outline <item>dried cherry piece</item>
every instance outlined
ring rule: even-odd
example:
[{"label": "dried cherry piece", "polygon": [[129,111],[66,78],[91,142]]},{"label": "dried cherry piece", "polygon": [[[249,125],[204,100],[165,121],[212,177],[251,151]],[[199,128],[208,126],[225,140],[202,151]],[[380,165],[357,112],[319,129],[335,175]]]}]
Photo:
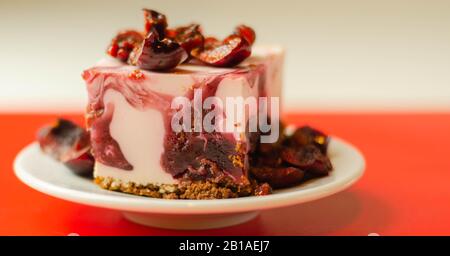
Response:
[{"label": "dried cherry piece", "polygon": [[298,168],[292,167],[279,167],[273,168],[265,166],[259,167],[253,167],[249,169],[251,173],[257,181],[262,182],[266,182],[274,188],[283,188],[295,185],[302,181],[304,177],[305,173],[304,171]]},{"label": "dried cherry piece", "polygon": [[202,48],[204,43],[204,38],[201,32],[200,25],[196,24],[192,24],[190,25],[166,30],[166,37],[173,40],[178,43],[184,48],[187,53],[190,53],[193,49],[198,48]]},{"label": "dried cherry piece", "polygon": [[215,47],[220,46],[220,42],[221,43],[217,38],[213,37],[206,37],[204,40],[204,48],[207,49],[211,49]]},{"label": "dried cherry piece", "polygon": [[332,170],[332,166],[331,162],[328,157],[321,152],[319,148],[313,145],[307,145],[302,147],[294,148],[284,148],[281,152],[281,158],[287,163],[300,168],[306,171],[316,175],[326,175]]},{"label": "dried cherry piece", "polygon": [[205,64],[218,67],[230,67],[234,66],[238,64],[251,55],[251,46],[249,42],[242,37],[237,35],[232,35],[223,40],[222,42],[218,43],[210,39],[206,43],[205,41],[204,49],[199,48],[192,50],[191,55]]},{"label": "dried cherry piece", "polygon": [[267,156],[274,155],[272,154],[278,150],[278,149],[277,145],[272,143],[260,143],[258,146],[258,153],[262,155]]},{"label": "dried cherry piece", "polygon": [[143,69],[149,70],[160,71],[169,70],[175,67],[186,60],[188,56],[185,50],[177,43],[170,39],[166,38],[160,40],[158,32],[154,29],[147,35],[141,47],[134,52],[130,61],[131,64],[136,65]]},{"label": "dried cherry piece", "polygon": [[157,32],[160,37],[161,41],[165,36],[166,29],[168,25],[167,20],[165,15],[158,12],[154,10],[144,8],[145,27],[146,34],[150,33],[154,28]]},{"label": "dried cherry piece", "polygon": [[[286,141],[285,128],[284,124],[280,122],[279,125],[279,134],[277,141],[273,143],[260,143],[258,146],[258,152],[262,154],[267,156],[271,156],[275,153],[280,151],[281,147],[282,148]],[[266,133],[262,132],[259,134],[264,135],[269,135]]]},{"label": "dried cherry piece", "polygon": [[256,39],[256,34],[254,30],[250,27],[245,25],[241,25],[237,26],[234,33],[242,37],[249,42],[250,45],[253,45]]},{"label": "dried cherry piece", "polygon": [[63,119],[58,119],[55,125],[51,126],[47,126],[39,130],[37,138],[41,149],[44,153],[49,155],[55,159],[62,162],[70,169],[74,172],[79,175],[87,176],[92,175],[94,162],[94,159],[90,152],[91,147],[89,134],[86,130],[67,120]]},{"label": "dried cherry piece", "polygon": [[294,144],[298,146],[303,146],[312,144],[316,146],[320,149],[323,154],[326,154],[329,140],[328,136],[322,132],[318,130],[312,128],[308,126],[298,128],[291,137]]},{"label": "dried cherry piece", "polygon": [[281,165],[283,161],[280,156],[279,148],[278,148],[277,144],[273,143],[260,143],[257,147],[256,151],[252,154],[251,159],[251,163],[256,166],[261,166],[276,167]]},{"label": "dried cherry piece", "polygon": [[265,156],[257,157],[255,163],[256,165],[272,167],[276,167],[280,166],[283,162],[282,158],[280,157],[278,152],[274,152],[274,154]]},{"label": "dried cherry piece", "polygon": [[107,53],[111,56],[116,58],[124,62],[128,60],[130,53],[141,44],[145,37],[140,32],[132,30],[126,30],[120,32],[113,38],[109,47],[108,48]]},{"label": "dried cherry piece", "polygon": [[73,159],[67,160],[67,161],[63,163],[71,170],[76,174],[81,176],[90,177],[93,175],[93,170],[95,161],[94,158],[90,152],[86,152],[82,154],[81,154]]}]

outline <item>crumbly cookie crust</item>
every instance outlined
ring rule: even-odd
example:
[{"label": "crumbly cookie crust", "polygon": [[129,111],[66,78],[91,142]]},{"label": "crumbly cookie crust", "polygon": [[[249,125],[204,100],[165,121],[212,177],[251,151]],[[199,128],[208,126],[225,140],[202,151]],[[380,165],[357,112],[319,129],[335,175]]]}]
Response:
[{"label": "crumbly cookie crust", "polygon": [[99,177],[99,176],[94,179],[95,183],[104,189],[142,196],[155,198],[174,199],[193,199],[197,200],[206,199],[221,199],[242,197],[254,195],[257,190],[257,184],[252,182],[248,184],[240,185],[229,183],[215,183],[211,181],[197,181],[193,182],[187,181],[182,181],[178,184],[172,185],[163,184],[163,185],[150,184],[144,185],[131,182],[123,182],[120,180],[110,177]]}]

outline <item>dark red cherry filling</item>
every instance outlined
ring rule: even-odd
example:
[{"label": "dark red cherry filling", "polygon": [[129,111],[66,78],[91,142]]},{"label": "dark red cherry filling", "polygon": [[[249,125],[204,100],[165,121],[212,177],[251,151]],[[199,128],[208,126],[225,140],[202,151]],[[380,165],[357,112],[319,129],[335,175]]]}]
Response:
[{"label": "dark red cherry filling", "polygon": [[37,138],[41,149],[43,152],[51,156],[55,159],[62,162],[70,169],[77,174],[85,176],[89,176],[92,175],[94,159],[90,152],[91,148],[89,134],[86,130],[67,120],[62,119],[58,119],[55,125],[51,126],[47,126],[39,130]]},{"label": "dark red cherry filling", "polygon": [[134,168],[127,160],[122,152],[119,144],[112,136],[110,130],[110,126],[113,117],[115,106],[113,103],[108,103],[106,108],[101,109],[100,113],[96,114],[90,114],[91,118],[90,123],[92,152],[95,157],[96,161],[106,165],[128,171],[132,171]]},{"label": "dark red cherry filling", "polygon": [[158,32],[154,29],[152,29],[144,40],[142,46],[137,50],[136,54],[131,61],[131,63],[143,69],[150,70],[158,71],[169,70],[174,68],[178,65],[186,60],[188,56],[185,50],[176,42],[170,39],[166,38],[160,40]]}]

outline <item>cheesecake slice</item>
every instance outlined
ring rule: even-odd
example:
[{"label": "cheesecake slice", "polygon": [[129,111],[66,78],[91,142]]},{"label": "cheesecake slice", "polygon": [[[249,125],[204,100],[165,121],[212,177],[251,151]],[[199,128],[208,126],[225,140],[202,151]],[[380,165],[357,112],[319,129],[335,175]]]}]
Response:
[{"label": "cheesecake slice", "polygon": [[288,130],[280,121],[280,99],[282,86],[283,48],[276,46],[254,46],[256,34],[252,28],[244,24],[237,25],[227,37],[220,39],[206,34],[200,24],[193,23],[182,26],[170,26],[165,15],[151,9],[143,9],[145,25],[143,30],[121,30],[113,37],[105,52],[109,56],[83,72],[88,94],[85,129],[69,120],[59,119],[57,123],[41,128],[38,139],[42,151],[64,164],[78,175],[93,176],[95,182],[104,189],[149,197],[169,199],[215,199],[270,195],[273,189],[292,187],[310,179],[328,175],[333,166],[327,155],[329,137],[324,133],[308,126]]},{"label": "cheesecake slice", "polygon": [[[237,66],[227,68],[202,65],[182,64],[167,72],[152,71],[141,69],[137,66],[130,65],[113,58],[101,60],[95,66],[84,71],[83,76],[87,86],[88,96],[88,105],[86,111],[86,123],[91,136],[92,152],[95,158],[94,177],[97,184],[106,189],[159,198],[199,199],[212,198],[227,198],[253,195],[254,185],[249,177],[249,156],[260,141],[261,132],[248,131],[249,120],[256,118],[257,113],[243,110],[245,114],[233,125],[242,129],[211,131],[199,130],[192,125],[181,131],[173,129],[173,121],[178,109],[172,107],[175,99],[183,98],[195,105],[195,101],[200,101],[202,107],[205,100],[210,97],[225,103],[229,99],[235,97],[249,98],[272,97],[280,97],[282,83],[281,78],[283,58],[283,51],[280,47],[254,47],[251,56]],[[223,122],[227,123],[227,110],[228,104],[216,109],[224,114]],[[200,116],[204,118],[208,111],[203,111]]]}]

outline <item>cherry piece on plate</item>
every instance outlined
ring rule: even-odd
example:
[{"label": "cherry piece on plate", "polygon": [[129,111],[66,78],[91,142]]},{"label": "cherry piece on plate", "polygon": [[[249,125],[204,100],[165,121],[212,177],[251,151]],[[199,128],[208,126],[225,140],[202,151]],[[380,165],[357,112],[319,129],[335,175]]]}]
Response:
[{"label": "cherry piece on plate", "polygon": [[87,176],[92,175],[94,162],[94,159],[90,152],[91,149],[89,133],[83,128],[78,126],[70,121],[62,119],[58,119],[55,125],[43,127],[39,130],[37,138],[41,149],[44,153],[65,164],[70,169],[78,175]]},{"label": "cherry piece on plate", "polygon": [[282,150],[281,154],[281,158],[287,163],[302,169],[312,174],[321,176],[326,175],[332,170],[332,166],[331,162],[328,157],[321,152],[319,148],[313,145],[307,145],[302,147],[294,148],[286,148]]},{"label": "cherry piece on plate", "polygon": [[304,171],[298,168],[292,167],[278,167],[274,168],[265,166],[255,167],[250,168],[250,172],[257,181],[262,182],[266,182],[274,188],[280,188],[289,187],[299,183],[303,180],[305,173]]},{"label": "cherry piece on plate", "polygon": [[198,48],[202,48],[204,43],[204,38],[201,32],[200,25],[196,24],[192,24],[190,25],[166,30],[166,37],[171,39],[178,43],[185,49],[188,54],[194,49]]},{"label": "cherry piece on plate", "polygon": [[166,38],[160,40],[158,32],[154,29],[147,35],[143,43],[136,51],[130,59],[130,63],[138,66],[143,69],[157,71],[164,71],[169,70],[174,68],[178,65],[186,60],[188,56],[185,50],[176,42],[170,39]]},{"label": "cherry piece on plate", "polygon": [[127,61],[131,52],[143,42],[144,36],[140,32],[132,30],[126,30],[118,33],[112,40],[108,48],[107,53],[111,56],[120,60],[124,62],[128,62]]},{"label": "cherry piece on plate", "polygon": [[149,34],[154,28],[158,33],[162,40],[165,36],[166,29],[168,25],[167,20],[165,15],[158,12],[154,10],[144,8],[143,11],[144,11],[145,25],[145,30],[146,34]]},{"label": "cherry piece on plate", "polygon": [[220,43],[207,41],[203,50],[199,48],[195,49],[191,52],[191,55],[205,64],[218,67],[231,67],[236,65],[240,63],[245,59],[251,55],[251,46],[249,42],[242,37],[237,35],[231,35],[221,42]]},{"label": "cherry piece on plate", "polygon": [[298,128],[291,137],[294,144],[294,145],[299,146],[303,146],[312,144],[316,146],[320,149],[322,153],[326,154],[329,140],[328,136],[322,132],[308,126]]},{"label": "cherry piece on plate", "polygon": [[241,26],[237,26],[234,33],[242,37],[247,40],[250,45],[253,45],[256,39],[256,34],[254,30],[250,27],[245,25],[239,25]]},{"label": "cherry piece on plate", "polygon": [[275,167],[279,166],[282,164],[282,160],[280,156],[278,145],[274,143],[262,143],[258,145],[257,150],[252,156],[252,164],[260,166],[264,166]]}]

